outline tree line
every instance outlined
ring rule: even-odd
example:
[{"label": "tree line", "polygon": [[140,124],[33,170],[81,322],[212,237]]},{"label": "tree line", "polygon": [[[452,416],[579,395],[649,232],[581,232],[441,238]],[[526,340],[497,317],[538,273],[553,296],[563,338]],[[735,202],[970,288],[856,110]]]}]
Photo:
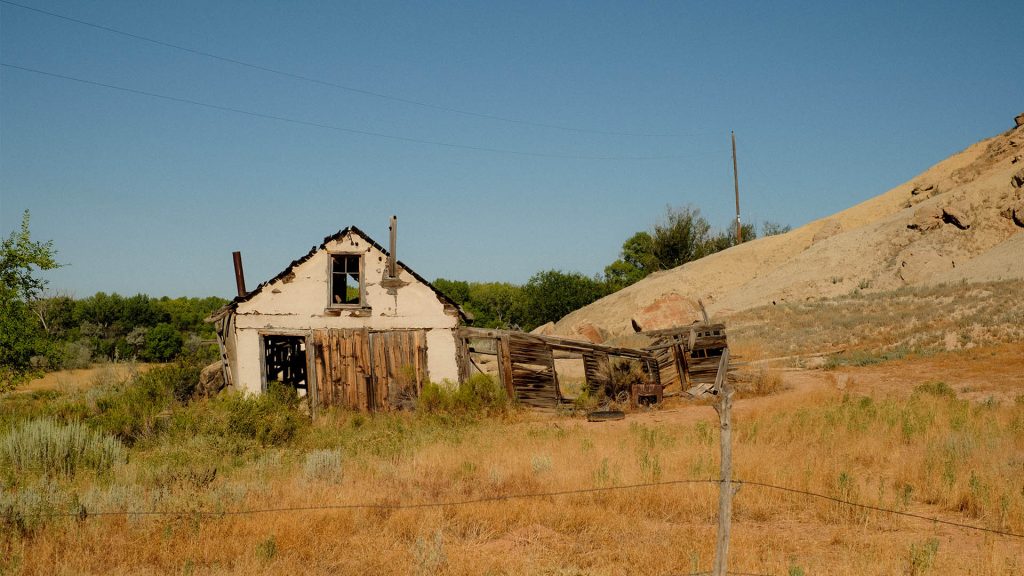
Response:
[{"label": "tree line", "polygon": [[68,296],[44,296],[46,281],[38,276],[38,272],[60,268],[52,242],[40,242],[32,239],[29,227],[30,214],[25,211],[20,227],[0,243],[0,392],[12,388],[45,369],[81,368],[99,360],[136,360],[165,362],[199,350],[203,340],[215,338],[212,326],[202,322],[207,315],[228,301],[221,298],[154,298],[146,295],[124,296],[101,292],[79,300]]},{"label": "tree line", "polygon": [[[692,206],[674,207],[669,206],[663,217],[648,230],[638,231],[624,241],[619,257],[604,268],[603,274],[589,276],[576,272],[549,270],[537,272],[523,285],[501,282],[473,282],[440,278],[433,284],[474,317],[474,325],[483,327],[530,330],[545,323],[556,321],[571,312],[632,284],[657,271],[671,269],[738,244],[734,226],[715,230],[697,208]],[[784,233],[790,230],[790,226],[764,221],[759,234],[766,236]],[[742,224],[741,229],[743,242],[755,239],[759,233],[753,224]]]}]

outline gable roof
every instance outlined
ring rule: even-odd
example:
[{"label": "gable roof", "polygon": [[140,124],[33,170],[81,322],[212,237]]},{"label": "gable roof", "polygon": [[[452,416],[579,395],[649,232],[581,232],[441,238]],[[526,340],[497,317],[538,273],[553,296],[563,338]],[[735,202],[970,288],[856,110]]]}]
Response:
[{"label": "gable roof", "polygon": [[[291,274],[295,268],[310,259],[319,251],[325,249],[328,243],[339,240],[351,233],[359,236],[386,256],[390,256],[389,252],[364,232],[355,226],[349,226],[334,234],[327,236],[319,246],[312,247],[308,253],[292,262],[282,271],[270,279],[257,285],[254,289],[241,296],[237,296],[227,304],[210,314],[204,321],[215,322],[234,310],[238,304],[248,301],[260,293],[269,285]],[[413,270],[400,261],[396,261],[397,265],[401,267],[418,281],[432,290],[443,304],[454,307],[463,321],[471,320],[472,316],[465,311],[450,298]]]}]

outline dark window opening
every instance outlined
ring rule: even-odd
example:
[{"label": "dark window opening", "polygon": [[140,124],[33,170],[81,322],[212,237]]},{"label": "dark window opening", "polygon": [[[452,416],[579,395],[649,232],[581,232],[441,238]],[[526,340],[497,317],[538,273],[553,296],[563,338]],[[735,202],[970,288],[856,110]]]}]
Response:
[{"label": "dark window opening", "polygon": [[361,297],[360,255],[332,255],[331,266],[331,294],[330,305],[334,306],[351,305],[361,305]]},{"label": "dark window opening", "polygon": [[265,378],[268,385],[275,381],[294,387],[303,395],[308,392],[307,361],[305,336],[291,336],[269,335],[264,337],[264,355]]}]

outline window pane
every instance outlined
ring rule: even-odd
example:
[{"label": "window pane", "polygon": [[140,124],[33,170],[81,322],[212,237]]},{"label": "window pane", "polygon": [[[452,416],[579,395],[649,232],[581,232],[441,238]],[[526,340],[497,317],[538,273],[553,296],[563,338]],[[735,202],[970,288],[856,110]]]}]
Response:
[{"label": "window pane", "polygon": [[333,255],[332,259],[331,282],[331,296],[330,303],[335,305],[348,304],[360,304],[360,284],[359,271],[360,255]]}]

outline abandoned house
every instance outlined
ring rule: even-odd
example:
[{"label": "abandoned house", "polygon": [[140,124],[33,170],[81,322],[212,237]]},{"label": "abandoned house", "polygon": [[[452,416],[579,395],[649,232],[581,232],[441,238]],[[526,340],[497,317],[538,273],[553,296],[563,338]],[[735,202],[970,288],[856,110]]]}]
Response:
[{"label": "abandoned house", "polygon": [[238,297],[206,319],[215,325],[225,384],[252,393],[264,392],[273,381],[289,385],[308,398],[311,411],[330,405],[371,412],[413,406],[425,382],[463,382],[478,372],[492,375],[515,401],[534,408],[550,409],[566,404],[585,391],[636,404],[660,402],[667,386],[691,396],[712,393],[717,375],[727,362],[725,327],[708,323],[646,333],[652,344],[646,348],[617,347],[584,341],[512,331],[478,329],[467,325],[471,318],[455,303],[395,258],[397,220],[392,216],[389,252],[356,227],[344,228],[250,292],[245,289],[239,253],[234,253]]},{"label": "abandoned house", "polygon": [[412,270],[394,258],[395,222],[393,218],[390,253],[357,228],[351,226],[325,238],[322,244],[289,265],[281,273],[250,291],[244,290],[240,260],[236,252],[236,277],[239,281],[239,296],[207,319],[214,324],[220,344],[225,383],[254,394],[265,390],[270,382],[277,381],[295,387],[301,395],[308,395],[313,406],[335,405],[369,411],[405,405],[417,396],[426,379],[457,381],[459,373],[456,357],[456,330],[467,317],[459,307]]}]

